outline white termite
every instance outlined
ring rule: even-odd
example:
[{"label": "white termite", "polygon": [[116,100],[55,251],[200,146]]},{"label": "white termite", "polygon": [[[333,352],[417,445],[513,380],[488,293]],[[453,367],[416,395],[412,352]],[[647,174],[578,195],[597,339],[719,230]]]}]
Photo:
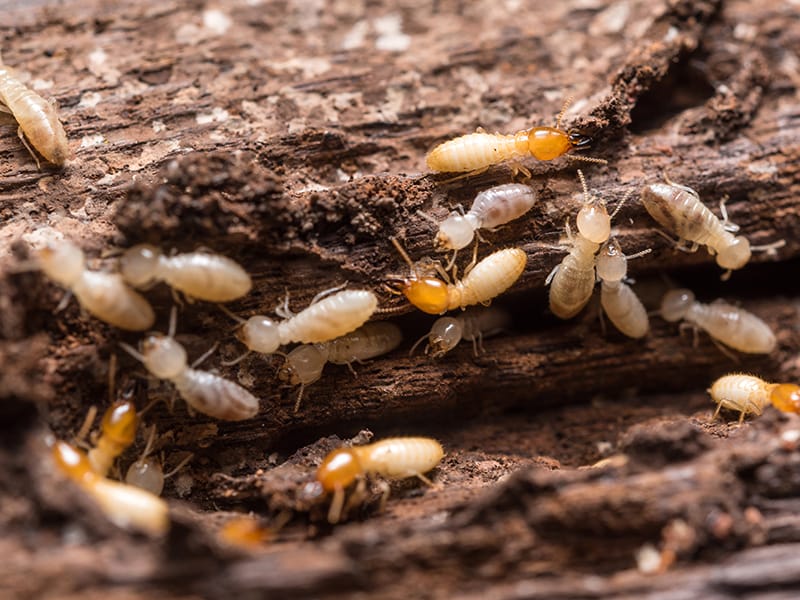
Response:
[{"label": "white termite", "polygon": [[157,248],[151,245],[141,244],[126,250],[120,260],[120,270],[123,277],[128,283],[138,288],[147,288],[159,279],[189,297],[212,302],[228,302],[246,295],[252,287],[252,280],[246,271],[236,262],[226,257],[213,253],[199,251],[166,256]]},{"label": "white termite", "polygon": [[768,325],[758,317],[742,308],[734,306],[720,299],[706,305],[695,300],[695,295],[689,289],[675,289],[667,292],[663,297],[660,310],[662,318],[669,322],[676,322],[682,319],[692,326],[704,330],[715,340],[729,347],[744,353],[765,354],[772,352],[776,346],[776,337]]},{"label": "white termite", "polygon": [[435,321],[429,333],[418,340],[410,351],[410,355],[423,340],[428,339],[424,352],[434,358],[440,358],[457,346],[462,339],[472,341],[474,355],[478,357],[479,351],[483,352],[482,342],[483,338],[495,335],[507,329],[510,324],[510,317],[507,312],[496,307],[478,307],[469,309],[462,314],[455,317],[441,317]]},{"label": "white termite", "polygon": [[[168,335],[157,333],[147,336],[140,344],[139,351],[124,343],[120,344],[127,352],[142,362],[149,372],[157,378],[170,381],[190,407],[204,414],[223,420],[242,420],[252,418],[259,412],[259,400],[243,387],[218,375],[188,367],[186,350],[174,339],[175,327],[175,312],[173,308]],[[193,366],[205,359],[209,353],[205,354]]]},{"label": "white termite", "polygon": [[730,374],[717,379],[708,391],[717,406],[713,419],[717,416],[720,410],[724,408],[740,412],[739,420],[740,424],[747,414],[761,415],[765,407],[769,405],[771,392],[779,384],[770,384],[755,376],[740,374]]},{"label": "white termite", "polygon": [[46,276],[71,291],[85,310],[103,321],[122,329],[140,331],[149,329],[155,321],[155,315],[148,301],[127,285],[120,274],[86,270],[84,252],[70,241],[60,241],[52,243],[36,253],[36,263]]},{"label": "white termite", "polygon": [[147,491],[158,496],[162,493],[165,480],[174,475],[193,458],[193,454],[189,454],[166,474],[163,469],[163,461],[152,455],[155,438],[156,428],[152,426],[144,449],[141,456],[128,467],[125,477],[125,483]]},{"label": "white termite", "polygon": [[613,238],[602,246],[597,256],[595,265],[597,276],[601,282],[601,305],[608,318],[621,333],[632,338],[640,338],[645,336],[649,330],[649,321],[647,312],[633,289],[624,281],[627,275],[627,260],[650,253],[651,249],[629,256],[624,255],[617,239]]},{"label": "white termite", "polygon": [[350,333],[325,343],[301,345],[289,352],[283,366],[279,369],[278,376],[281,381],[301,386],[293,411],[298,412],[305,386],[311,385],[320,378],[326,362],[348,366],[355,373],[352,367],[352,362],[360,362],[383,355],[395,349],[402,341],[402,332],[397,325],[383,321],[367,323]]}]

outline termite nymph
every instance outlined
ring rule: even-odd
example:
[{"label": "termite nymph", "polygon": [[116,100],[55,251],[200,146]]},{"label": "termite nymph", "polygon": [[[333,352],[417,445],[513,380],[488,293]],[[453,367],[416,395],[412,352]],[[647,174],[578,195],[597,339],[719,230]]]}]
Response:
[{"label": "termite nymph", "polygon": [[168,335],[155,333],[148,336],[141,342],[139,351],[124,343],[120,343],[121,347],[138,360],[142,362],[149,372],[157,378],[167,380],[173,383],[180,395],[190,407],[204,414],[223,420],[242,420],[252,418],[259,412],[259,400],[243,387],[218,375],[193,368],[209,354],[204,355],[190,368],[187,363],[187,355],[183,346],[174,339],[176,311],[173,307]]},{"label": "termite nymph", "polygon": [[[532,155],[536,160],[549,161],[566,154],[572,150],[586,148],[592,140],[576,131],[565,131],[561,129],[561,121],[570,101],[568,99],[557,118],[555,127],[536,127],[513,134],[488,133],[480,131],[443,142],[434,148],[426,157],[426,164],[430,170],[440,172],[479,172],[499,163]],[[604,159],[595,158],[572,154],[567,156],[573,159],[603,164],[608,164]],[[530,173],[523,167],[516,167],[530,177]]]},{"label": "termite nymph", "polygon": [[58,117],[55,103],[47,101],[19,81],[8,67],[4,65],[0,57],[0,112],[10,113],[18,123],[18,136],[40,167],[39,159],[28,144],[32,145],[46,160],[59,167],[63,166],[71,154],[65,131]]},{"label": "termite nymph", "polygon": [[[412,271],[409,277],[388,277],[398,288],[391,288],[393,292],[405,295],[409,302],[420,310],[429,314],[441,314],[448,311],[477,304],[486,304],[512,286],[522,274],[527,263],[527,254],[520,248],[507,248],[496,252],[486,257],[469,269],[463,279],[451,283],[440,279],[427,272],[420,273],[419,266],[414,264],[408,255],[396,239],[392,238],[392,242]],[[439,274],[450,279],[439,264]]]},{"label": "termite nymph", "polygon": [[122,329],[140,331],[149,329],[155,321],[155,315],[148,301],[128,286],[119,274],[87,270],[85,263],[85,257],[83,251],[71,242],[61,241],[49,245],[37,252],[36,263],[46,276],[71,291],[84,309],[101,320]]},{"label": "termite nymph", "polygon": [[336,449],[324,459],[315,476],[325,491],[334,495],[328,514],[329,523],[337,523],[341,516],[344,503],[344,490],[357,480],[361,480],[369,474],[375,474],[390,479],[398,479],[416,476],[426,483],[431,484],[424,474],[434,468],[445,455],[440,443],[434,439],[421,437],[399,437],[385,439],[368,445]]},{"label": "termite nymph", "polygon": [[410,350],[410,356],[423,340],[428,339],[424,352],[436,360],[457,346],[462,339],[471,341],[473,345],[473,352],[476,357],[483,350],[482,343],[483,338],[495,335],[507,329],[510,324],[510,316],[504,311],[495,307],[480,307],[467,310],[464,314],[453,317],[441,317],[435,321],[429,333],[419,339]]},{"label": "termite nymph", "polygon": [[623,253],[617,239],[613,238],[602,246],[597,256],[595,265],[597,276],[601,282],[601,305],[608,318],[620,332],[627,336],[635,339],[644,337],[649,330],[649,321],[647,312],[633,289],[624,281],[627,275],[627,260],[649,253],[650,249],[628,256]]},{"label": "termite nymph", "polygon": [[667,292],[663,297],[660,310],[662,318],[670,323],[684,320],[691,326],[704,330],[715,340],[729,347],[744,353],[765,354],[772,352],[776,346],[776,337],[768,325],[758,317],[742,308],[734,306],[720,299],[708,304],[697,302],[694,293],[687,289],[675,289]]},{"label": "termite nymph", "polygon": [[156,247],[144,243],[126,250],[120,260],[120,268],[123,278],[130,284],[138,288],[145,288],[159,280],[163,280],[174,289],[184,293],[187,297],[212,302],[228,302],[246,295],[252,287],[252,280],[246,271],[236,262],[223,256],[208,252],[192,252],[166,256]]},{"label": "termite nymph", "polygon": [[721,408],[740,412],[739,423],[743,421],[747,414],[761,415],[765,407],[771,404],[780,411],[794,413],[800,413],[800,386],[793,384],[787,384],[769,383],[756,376],[741,374],[730,374],[717,379],[708,391],[717,406],[713,418],[717,417]]},{"label": "termite nymph", "polygon": [[163,490],[165,480],[171,477],[187,464],[194,457],[191,453],[182,460],[172,469],[168,473],[164,472],[162,461],[152,455],[156,431],[155,424],[150,429],[145,447],[140,457],[129,466],[125,475],[125,483],[143,489],[159,497]]}]

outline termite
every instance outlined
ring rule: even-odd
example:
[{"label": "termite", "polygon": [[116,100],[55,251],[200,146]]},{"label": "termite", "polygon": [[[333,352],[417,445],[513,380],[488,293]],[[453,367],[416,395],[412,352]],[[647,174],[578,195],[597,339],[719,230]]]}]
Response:
[{"label": "termite", "polygon": [[[718,219],[701,201],[697,192],[692,188],[674,183],[665,176],[666,183],[658,183],[645,186],[642,191],[641,200],[649,214],[662,226],[679,236],[678,247],[692,253],[702,245],[706,246],[709,253],[715,255],[716,263],[726,271],[723,275],[723,279],[727,279],[732,271],[744,267],[749,261],[753,251],[772,251],[785,245],[785,240],[762,246],[752,246],[744,236],[733,236],[740,228],[729,221],[724,200],[719,203],[723,219]],[[687,249],[683,245],[684,240],[692,243]]]},{"label": "termite", "polygon": [[712,418],[716,418],[721,408],[740,412],[739,423],[743,421],[747,414],[761,415],[765,407],[771,404],[776,408],[784,412],[800,413],[800,386],[793,384],[787,384],[769,383],[756,376],[741,374],[730,374],[717,379],[708,391],[713,401],[717,403],[717,408]]},{"label": "termite", "polygon": [[[569,98],[557,118],[555,127],[535,127],[512,134],[489,133],[482,131],[458,137],[444,142],[435,147],[426,157],[426,164],[430,170],[440,172],[480,172],[496,164],[530,155],[538,160],[547,161],[557,158],[572,150],[585,148],[591,143],[591,139],[574,130],[567,131],[561,130],[561,122],[570,102]],[[607,160],[572,154],[570,158],[594,163],[607,164]],[[529,177],[530,173],[525,167],[516,167]]]},{"label": "termite", "polygon": [[440,358],[457,346],[462,339],[471,341],[473,345],[473,351],[475,356],[484,351],[482,344],[483,338],[495,335],[507,329],[510,324],[510,318],[507,312],[495,307],[480,307],[467,310],[464,314],[454,317],[442,317],[436,320],[429,333],[418,340],[411,349],[409,354],[413,354],[417,346],[424,340],[428,340],[424,351],[435,359]]},{"label": "termite", "polygon": [[359,362],[380,356],[393,350],[402,342],[402,331],[395,324],[383,321],[367,323],[350,333],[330,341],[314,345],[301,345],[289,352],[283,365],[277,374],[281,381],[301,386],[293,412],[298,412],[305,386],[311,385],[320,378],[326,362],[348,366],[353,373],[352,362]]},{"label": "termite", "polygon": [[184,293],[187,297],[212,302],[228,302],[246,295],[252,287],[252,280],[246,271],[236,262],[226,257],[212,253],[199,251],[166,256],[157,248],[151,245],[141,244],[126,250],[120,260],[120,268],[123,278],[134,287],[145,288],[162,279],[174,289]]},{"label": "termite", "polygon": [[155,321],[155,315],[148,301],[128,286],[119,274],[87,270],[85,263],[85,257],[83,251],[71,242],[61,241],[49,245],[38,251],[36,263],[46,276],[66,288],[75,295],[81,306],[97,318],[122,329],[140,331],[149,329]]},{"label": "termite", "polygon": [[368,474],[375,474],[390,479],[400,479],[410,477],[417,477],[427,484],[432,484],[423,474],[434,468],[445,455],[440,443],[434,439],[421,437],[398,437],[385,439],[368,445],[336,449],[328,455],[317,470],[316,477],[326,492],[333,493],[333,498],[328,515],[329,522],[333,524],[339,522],[344,504],[344,490],[357,480],[362,481]]},{"label": "termite", "polygon": [[597,197],[590,196],[582,170],[577,170],[583,188],[584,203],[577,216],[578,233],[573,236],[568,221],[566,228],[570,251],[548,276],[545,283],[550,286],[549,295],[550,310],[559,318],[566,319],[572,318],[581,311],[590,300],[595,284],[595,256],[601,245],[609,239],[611,231],[611,220],[625,202],[626,197],[620,202],[611,216],[607,212],[605,202]]},{"label": "termite", "polygon": [[84,490],[98,505],[109,520],[119,527],[141,531],[154,535],[161,535],[165,533],[169,524],[167,504],[160,498],[144,490],[105,478],[97,473],[85,453],[69,444],[59,440],[52,444],[52,455],[57,468]]},{"label": "termite", "polygon": [[31,148],[31,144],[46,160],[61,168],[70,156],[70,151],[65,131],[58,117],[55,103],[47,101],[19,81],[8,67],[4,65],[0,57],[0,112],[10,113],[18,124],[18,136],[39,167],[41,167],[38,157]]},{"label": "termite", "polygon": [[252,418],[259,412],[259,400],[243,387],[218,375],[193,368],[209,356],[209,352],[199,358],[191,367],[187,365],[187,355],[183,346],[174,339],[176,320],[176,313],[174,307],[171,314],[169,331],[167,335],[156,333],[147,336],[139,345],[139,351],[124,343],[120,343],[121,347],[142,363],[154,377],[171,381],[180,395],[190,407],[204,414],[223,420],[242,420]]},{"label": "termite", "polygon": [[156,429],[154,424],[150,429],[146,444],[141,456],[128,467],[125,477],[125,483],[145,490],[160,497],[163,490],[165,480],[174,475],[188,463],[193,457],[191,453],[182,460],[172,469],[164,474],[163,461],[151,455],[155,439]]},{"label": "termite", "polygon": [[463,279],[451,283],[446,273],[439,264],[437,270],[446,280],[441,280],[427,269],[421,270],[418,263],[416,266],[396,239],[392,238],[392,242],[412,271],[410,277],[388,277],[389,281],[394,282],[398,289],[391,288],[393,292],[405,295],[409,302],[425,313],[432,314],[441,314],[448,311],[477,304],[487,305],[491,300],[504,292],[516,282],[523,272],[527,263],[527,254],[520,248],[507,248],[496,252],[486,257],[469,269]]},{"label": "termite", "polygon": [[113,403],[107,410],[102,419],[100,435],[95,446],[89,450],[87,455],[94,471],[98,474],[104,476],[108,474],[115,459],[134,443],[136,432],[139,421],[135,406],[132,402],[119,400]]},{"label": "termite", "polygon": [[696,328],[704,330],[715,340],[729,347],[744,353],[764,354],[772,352],[776,346],[776,337],[768,325],[758,317],[744,309],[732,305],[720,299],[708,304],[697,302],[694,293],[687,289],[675,289],[667,292],[663,297],[660,310],[662,318],[669,322],[676,322],[683,319]]},{"label": "termite", "polygon": [[597,276],[601,282],[601,305],[605,313],[617,329],[625,335],[632,338],[640,338],[645,336],[649,330],[649,321],[647,312],[633,289],[624,281],[627,274],[627,260],[649,253],[650,249],[641,252],[630,256],[625,255],[616,239],[613,238],[602,246],[597,256],[595,264]]}]

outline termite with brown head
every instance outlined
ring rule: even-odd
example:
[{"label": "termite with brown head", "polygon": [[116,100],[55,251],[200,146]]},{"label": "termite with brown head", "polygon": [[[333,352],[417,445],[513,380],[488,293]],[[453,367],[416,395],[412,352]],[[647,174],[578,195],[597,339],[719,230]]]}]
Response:
[{"label": "termite with brown head", "polygon": [[155,321],[155,315],[148,301],[128,286],[119,274],[87,270],[83,251],[71,242],[59,241],[50,244],[36,253],[35,263],[49,278],[71,291],[84,309],[101,320],[122,329],[138,331],[149,329]]},{"label": "termite with brown head", "polygon": [[95,472],[86,454],[63,441],[53,441],[52,446],[52,454],[55,464],[62,473],[73,481],[95,501],[108,519],[119,527],[140,531],[153,535],[162,535],[167,531],[169,523],[167,504],[163,500],[148,492],[135,487],[107,479]]},{"label": "termite with brown head", "polygon": [[23,84],[0,59],[0,112],[9,112],[18,123],[18,136],[40,168],[39,159],[30,146],[40,153],[46,160],[59,167],[63,166],[71,154],[65,131],[58,117],[55,103],[47,101]]},{"label": "termite with brown head", "polygon": [[618,330],[625,335],[632,338],[640,338],[645,336],[649,330],[649,321],[647,312],[633,289],[624,281],[627,275],[627,260],[650,253],[650,249],[628,256],[623,254],[617,239],[613,238],[602,246],[597,256],[595,264],[597,276],[601,282],[601,305],[605,313]]},{"label": "termite with brown head", "polygon": [[590,300],[596,280],[595,275],[595,256],[601,245],[609,239],[611,232],[611,220],[622,207],[627,198],[623,198],[617,206],[613,214],[609,215],[604,201],[590,194],[582,171],[577,170],[583,188],[584,203],[577,216],[578,233],[573,235],[567,221],[566,231],[570,246],[570,252],[549,274],[545,283],[550,286],[549,295],[550,310],[560,319],[569,319],[578,314]]},{"label": "termite with brown head", "polygon": [[328,342],[312,345],[305,344],[299,346],[287,354],[285,364],[279,369],[278,376],[281,381],[295,385],[301,385],[293,412],[298,412],[305,386],[311,385],[320,378],[326,362],[347,365],[355,375],[352,362],[360,362],[383,355],[395,349],[402,342],[402,331],[395,324],[383,321],[367,323],[350,333]]},{"label": "termite with brown head", "polygon": [[693,327],[705,330],[714,340],[743,353],[764,354],[772,352],[776,346],[776,337],[768,325],[758,317],[742,308],[734,306],[720,299],[708,304],[697,302],[694,293],[687,289],[675,289],[667,292],[663,297],[660,310],[662,318],[670,323],[684,320]]},{"label": "termite with brown head", "polygon": [[172,476],[187,464],[194,457],[191,453],[184,458],[172,469],[164,474],[163,461],[151,455],[155,441],[156,427],[152,425],[146,444],[141,456],[128,467],[125,477],[125,483],[147,491],[158,496],[162,493],[165,480]]},{"label": "termite with brown head", "polygon": [[247,272],[236,262],[226,257],[212,253],[199,251],[166,256],[158,248],[143,243],[125,251],[120,260],[120,270],[123,277],[130,285],[139,288],[145,288],[162,279],[174,289],[181,292],[190,298],[214,302],[228,302],[246,295],[252,287],[252,281]]},{"label": "termite with brown head", "polygon": [[473,351],[475,356],[484,351],[482,344],[483,338],[495,335],[507,329],[510,324],[510,318],[507,312],[496,307],[479,307],[469,309],[462,314],[455,317],[442,317],[436,320],[429,333],[419,339],[410,350],[409,355],[413,354],[417,346],[424,340],[428,340],[424,352],[436,360],[457,346],[462,339],[471,341],[473,345]]},{"label": "termite with brown head", "polygon": [[[429,314],[440,314],[452,310],[478,304],[488,305],[493,299],[511,287],[522,274],[527,263],[527,254],[520,248],[508,248],[495,252],[482,260],[469,269],[463,279],[450,283],[447,274],[440,265],[434,270],[420,267],[419,263],[415,264],[395,238],[390,239],[410,268],[411,274],[407,277],[394,276],[386,278],[397,287],[390,287],[391,292],[405,295],[409,302],[420,310]],[[443,280],[435,276],[436,272],[447,279]]]},{"label": "termite with brown head", "polygon": [[[329,523],[336,524],[341,517],[344,506],[345,489],[357,480],[363,485],[364,477],[371,474],[379,475],[388,479],[400,479],[410,477],[417,477],[427,484],[432,484],[423,474],[435,468],[444,456],[444,452],[440,443],[434,439],[421,437],[399,437],[385,439],[368,445],[337,449],[330,453],[323,461],[317,471],[316,477],[325,492],[332,493],[333,498],[328,515]],[[384,504],[388,493],[388,488],[385,489]]]},{"label": "termite with brown head", "polygon": [[674,183],[665,177],[667,183],[658,183],[645,186],[641,194],[641,200],[649,214],[663,227],[679,236],[678,247],[683,249],[682,241],[692,242],[687,250],[691,252],[696,251],[700,245],[706,245],[710,254],[715,254],[717,264],[726,271],[723,275],[723,279],[727,279],[732,271],[744,267],[749,261],[753,251],[764,251],[771,252],[785,245],[785,240],[762,246],[751,246],[746,237],[732,235],[740,229],[728,220],[724,200],[720,204],[723,220],[718,219],[701,201],[697,192],[689,187]]},{"label": "termite with brown head", "polygon": [[[426,156],[426,164],[430,170],[440,172],[480,172],[496,164],[532,155],[536,160],[547,161],[566,155],[573,159],[603,164],[607,164],[607,160],[577,155],[567,155],[569,151],[583,149],[591,143],[591,139],[575,131],[566,131],[561,128],[561,121],[570,102],[569,98],[558,115],[555,127],[536,127],[513,134],[486,133],[481,131],[456,138],[439,144]],[[522,166],[516,168],[530,177],[530,172]]]},{"label": "termite with brown head", "polygon": [[740,412],[739,423],[743,421],[747,414],[761,415],[765,407],[770,404],[782,412],[800,413],[800,386],[793,384],[785,384],[769,383],[756,376],[741,374],[730,374],[717,379],[708,391],[717,407],[713,416],[715,419],[722,408]]},{"label": "termite with brown head", "polygon": [[204,414],[223,420],[242,420],[252,418],[259,412],[259,400],[243,387],[218,375],[193,368],[205,359],[209,353],[204,355],[189,368],[187,361],[187,355],[183,346],[174,339],[176,320],[176,310],[172,309],[169,331],[167,335],[155,333],[148,336],[140,343],[139,351],[122,342],[121,347],[138,360],[142,362],[148,371],[157,378],[171,381],[180,395],[190,407]]}]

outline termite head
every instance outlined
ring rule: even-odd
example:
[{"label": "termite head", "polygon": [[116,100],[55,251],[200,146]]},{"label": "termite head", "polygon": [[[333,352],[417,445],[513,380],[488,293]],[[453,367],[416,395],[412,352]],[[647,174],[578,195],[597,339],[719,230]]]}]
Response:
[{"label": "termite head", "polygon": [[441,357],[458,345],[462,338],[463,332],[462,321],[451,317],[442,317],[435,322],[428,337],[429,339],[428,346],[432,357],[436,359]]},{"label": "termite head", "polygon": [[667,292],[662,299],[660,311],[662,318],[669,322],[675,322],[681,320],[687,313],[689,309],[695,301],[695,295],[689,289],[675,289]]},{"label": "termite head", "polygon": [[339,489],[343,489],[350,485],[356,478],[363,474],[364,470],[355,451],[349,448],[340,448],[329,453],[317,470],[316,477],[326,492],[333,492]]},{"label": "termite head", "polygon": [[148,491],[157,496],[161,495],[164,487],[164,480],[165,478],[162,464],[157,458],[144,456],[138,459],[129,466],[125,476],[125,482],[136,487]]},{"label": "termite head", "polygon": [[278,377],[281,382],[293,385],[309,385],[317,381],[320,377],[325,364],[327,360],[325,353],[315,346],[308,344],[303,344],[292,350],[286,357],[286,361],[278,371]]},{"label": "termite head", "polygon": [[249,350],[265,354],[272,354],[280,347],[280,335],[278,323],[268,317],[261,315],[257,315],[251,317],[240,326],[236,331],[235,335]]},{"label": "termite head", "polygon": [[115,443],[125,447],[131,445],[135,439],[139,419],[138,418],[134,404],[128,401],[117,401],[107,410],[103,418],[101,426],[103,435],[107,436]]},{"label": "termite head", "polygon": [[724,269],[734,270],[742,268],[749,262],[751,255],[751,250],[749,241],[744,236],[738,236],[733,239],[731,243],[720,250],[716,257],[717,264]]},{"label": "termite head", "polygon": [[85,258],[82,250],[71,242],[61,241],[47,246],[37,252],[38,263],[43,272],[51,279],[62,285],[68,287],[72,285],[79,279],[85,268]]},{"label": "termite head", "polygon": [[793,384],[779,384],[774,387],[770,395],[770,399],[774,407],[783,412],[800,413],[800,386]]},{"label": "termite head", "polygon": [[416,277],[401,279],[398,286],[401,293],[405,295],[409,302],[422,311],[428,314],[440,314],[446,312],[449,306],[449,296],[448,287],[446,283],[434,277]]},{"label": "termite head", "polygon": [[160,379],[171,379],[177,376],[187,367],[187,357],[185,349],[174,338],[160,334],[153,334],[144,339],[140,347],[145,367],[155,376]]},{"label": "termite head", "polygon": [[91,464],[86,454],[69,444],[60,440],[56,440],[52,446],[52,455],[56,465],[65,475],[77,482],[84,482],[96,477],[92,469]]},{"label": "termite head", "polygon": [[586,148],[590,146],[592,142],[592,138],[576,130],[573,129],[568,131],[567,135],[570,143],[574,149],[582,149]]},{"label": "termite head", "polygon": [[465,216],[453,211],[439,226],[439,230],[434,241],[434,245],[438,251],[458,250],[464,248],[470,244],[474,237],[474,227]]},{"label": "termite head", "polygon": [[127,282],[135,287],[146,287],[155,277],[161,255],[161,251],[153,245],[142,244],[133,247],[125,251],[120,259],[120,268],[122,276]]},{"label": "termite head", "polygon": [[623,253],[619,244],[616,239],[612,239],[604,244],[600,250],[596,260],[596,268],[597,276],[602,280],[607,282],[620,281],[625,278],[627,271],[627,258]]},{"label": "termite head", "polygon": [[584,203],[577,216],[577,224],[579,232],[583,237],[596,244],[600,244],[608,240],[611,230],[611,218],[606,209],[605,202],[596,197],[590,196],[584,175],[581,170],[577,170],[583,188],[584,196]]}]

